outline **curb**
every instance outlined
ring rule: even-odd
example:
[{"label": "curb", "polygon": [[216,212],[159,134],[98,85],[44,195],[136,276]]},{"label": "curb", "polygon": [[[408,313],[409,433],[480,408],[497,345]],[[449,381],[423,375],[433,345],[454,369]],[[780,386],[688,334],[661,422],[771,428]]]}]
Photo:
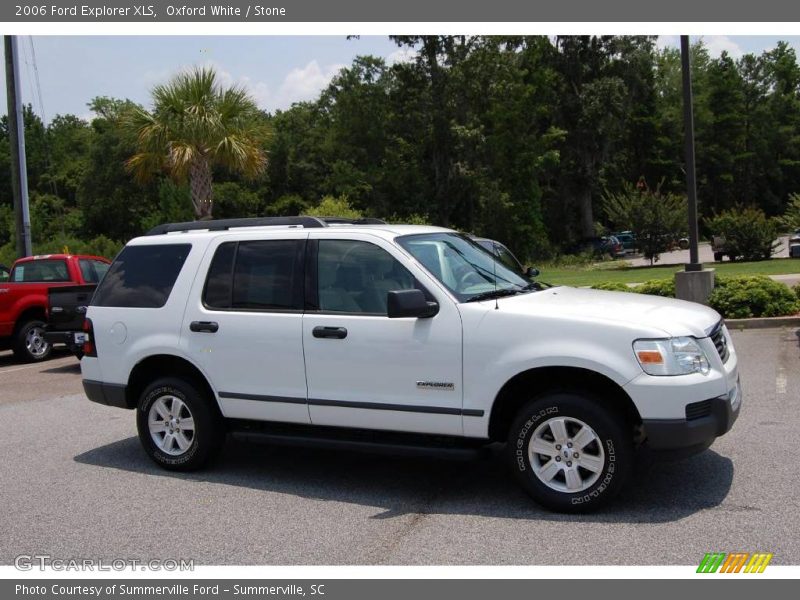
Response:
[{"label": "curb", "polygon": [[760,329],[784,327],[800,327],[800,316],[779,317],[734,319],[725,319],[725,323],[729,329]]}]

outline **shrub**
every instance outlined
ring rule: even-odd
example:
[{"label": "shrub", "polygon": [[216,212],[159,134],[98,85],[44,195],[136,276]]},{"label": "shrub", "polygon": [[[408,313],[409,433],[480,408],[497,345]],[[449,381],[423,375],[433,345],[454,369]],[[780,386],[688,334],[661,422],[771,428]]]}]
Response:
[{"label": "shrub", "polygon": [[591,251],[587,251],[577,254],[561,254],[556,256],[549,261],[539,261],[542,268],[569,268],[582,269],[597,262],[597,259]]},{"label": "shrub", "polygon": [[405,216],[400,216],[397,214],[390,215],[386,220],[388,223],[399,224],[426,225],[432,225],[430,218],[426,215],[415,213]]},{"label": "shrub", "polygon": [[341,217],[353,219],[358,219],[363,217],[362,213],[351,206],[346,196],[335,197],[331,196],[326,196],[321,199],[319,204],[304,211],[303,214],[308,216],[327,217]]},{"label": "shrub", "polygon": [[788,286],[764,276],[742,276],[729,278],[717,278],[716,285],[709,299],[710,306],[719,312],[723,317],[731,318],[768,317],[791,315],[800,311],[800,299]]},{"label": "shrub", "polygon": [[725,239],[725,253],[734,258],[741,258],[748,261],[769,259],[779,245],[776,241],[778,233],[776,220],[767,218],[762,210],[751,207],[744,208],[739,207],[723,212],[705,221],[714,236],[719,236]]},{"label": "shrub", "polygon": [[610,291],[633,292],[636,291],[625,284],[620,282],[602,282],[592,286],[592,289]]},{"label": "shrub", "polygon": [[798,297],[799,300],[800,298],[800,282],[793,287],[793,289],[795,293]]},{"label": "shrub", "polygon": [[646,294],[674,298],[676,294],[674,277],[671,279],[660,279],[650,280],[643,283],[635,288],[635,292]]},{"label": "shrub", "polygon": [[281,196],[270,205],[266,206],[265,211],[265,215],[270,216],[295,216],[300,214],[308,208],[308,204],[300,195],[294,194],[289,194]]}]

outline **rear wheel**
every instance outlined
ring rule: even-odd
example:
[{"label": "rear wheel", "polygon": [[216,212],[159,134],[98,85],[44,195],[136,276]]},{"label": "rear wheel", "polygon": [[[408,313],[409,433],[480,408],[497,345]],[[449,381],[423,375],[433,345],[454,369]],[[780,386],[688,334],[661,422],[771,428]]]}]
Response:
[{"label": "rear wheel", "polygon": [[141,444],[152,460],[165,469],[187,471],[201,468],[216,456],[224,443],[225,432],[221,418],[210,404],[211,399],[205,397],[192,382],[177,378],[163,378],[154,382],[144,390],[139,401],[137,411],[137,428]]},{"label": "rear wheel", "polygon": [[522,486],[535,501],[550,510],[573,513],[593,511],[609,501],[622,489],[629,474],[633,459],[632,437],[627,430],[624,419],[613,412],[603,408],[601,401],[581,392],[551,392],[531,401],[520,410],[509,431],[508,448],[512,471]]},{"label": "rear wheel", "polygon": [[44,337],[45,329],[45,325],[44,321],[35,319],[23,323],[18,329],[15,338],[13,350],[17,358],[25,362],[37,362],[45,360],[49,357],[52,351],[52,345]]}]

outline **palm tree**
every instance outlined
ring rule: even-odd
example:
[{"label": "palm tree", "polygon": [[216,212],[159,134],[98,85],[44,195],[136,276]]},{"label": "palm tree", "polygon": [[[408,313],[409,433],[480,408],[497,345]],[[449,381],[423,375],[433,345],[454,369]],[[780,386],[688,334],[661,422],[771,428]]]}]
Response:
[{"label": "palm tree", "polygon": [[265,125],[255,102],[241,86],[225,88],[218,84],[215,70],[208,68],[195,68],[177,75],[168,84],[156,86],[152,91],[153,105],[152,113],[138,106],[130,112],[125,120],[125,127],[135,138],[136,153],[126,161],[126,166],[138,181],[145,181],[158,173],[166,172],[178,182],[189,181],[193,207],[197,219],[212,219],[213,200],[212,189],[212,168],[217,164],[251,179],[264,171],[267,161],[263,146],[266,136]]}]

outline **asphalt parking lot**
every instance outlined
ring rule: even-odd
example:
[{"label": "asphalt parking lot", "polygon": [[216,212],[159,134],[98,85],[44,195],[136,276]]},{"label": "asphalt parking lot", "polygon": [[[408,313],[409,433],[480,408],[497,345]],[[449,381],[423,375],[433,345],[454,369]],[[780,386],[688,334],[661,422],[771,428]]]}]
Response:
[{"label": "asphalt parking lot", "polygon": [[632,483],[617,501],[601,513],[577,517],[552,514],[539,509],[516,487],[497,458],[451,461],[434,458],[399,458],[337,451],[279,447],[234,440],[211,470],[187,475],[160,471],[146,458],[137,441],[133,413],[92,404],[82,396],[77,360],[65,355],[41,365],[19,365],[7,354],[0,354],[0,532],[0,563],[9,565],[17,554],[45,553],[58,558],[192,558],[198,564],[695,564],[709,551],[773,551],[773,564],[800,564],[800,514],[797,500],[800,381],[800,342],[793,328],[734,332],[745,393],[742,413],[733,430],[705,453],[682,462],[660,463],[641,457]]}]

